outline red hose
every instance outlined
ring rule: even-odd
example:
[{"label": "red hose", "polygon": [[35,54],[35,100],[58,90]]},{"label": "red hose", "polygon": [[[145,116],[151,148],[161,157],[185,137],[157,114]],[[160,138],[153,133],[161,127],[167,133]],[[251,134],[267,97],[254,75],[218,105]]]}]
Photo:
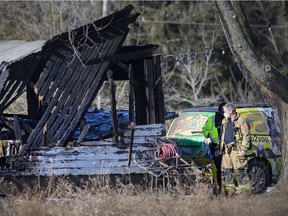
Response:
[{"label": "red hose", "polygon": [[161,143],[158,147],[158,157],[156,158],[162,159],[160,160],[164,161],[168,159],[172,159],[172,158],[176,159],[176,167],[178,166],[178,162],[177,153],[176,144],[172,142],[173,143],[169,142],[171,143],[163,143],[165,142]]}]

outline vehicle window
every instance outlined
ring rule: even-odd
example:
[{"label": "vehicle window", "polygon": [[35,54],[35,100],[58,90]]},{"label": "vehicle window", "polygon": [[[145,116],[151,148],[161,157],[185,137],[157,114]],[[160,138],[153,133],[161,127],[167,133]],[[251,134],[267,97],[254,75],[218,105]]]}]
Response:
[{"label": "vehicle window", "polygon": [[188,113],[190,114],[183,114],[176,118],[172,124],[168,135],[170,136],[173,135],[191,135],[194,133],[192,132],[198,133],[202,133],[202,128],[205,124],[208,118],[208,116],[198,113],[193,113],[195,114]]}]

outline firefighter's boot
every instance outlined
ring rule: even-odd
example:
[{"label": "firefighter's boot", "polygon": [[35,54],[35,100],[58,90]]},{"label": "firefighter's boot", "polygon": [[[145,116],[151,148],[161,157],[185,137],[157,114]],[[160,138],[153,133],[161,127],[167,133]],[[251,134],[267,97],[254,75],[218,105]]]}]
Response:
[{"label": "firefighter's boot", "polygon": [[238,169],[237,172],[237,177],[238,187],[239,191],[244,191],[248,192],[251,191],[251,185],[248,173],[247,174],[247,169]]},{"label": "firefighter's boot", "polygon": [[222,174],[222,186],[226,195],[233,195],[235,191],[235,187],[236,189],[234,182],[233,169],[231,168],[224,168]]}]

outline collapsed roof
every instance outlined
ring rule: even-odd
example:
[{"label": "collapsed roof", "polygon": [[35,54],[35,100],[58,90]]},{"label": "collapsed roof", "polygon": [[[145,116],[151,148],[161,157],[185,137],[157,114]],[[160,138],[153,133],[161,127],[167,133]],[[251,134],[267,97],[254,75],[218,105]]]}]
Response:
[{"label": "collapsed roof", "polygon": [[[114,79],[135,79],[134,88],[134,95],[136,118],[137,124],[143,124],[164,122],[164,109],[159,56],[157,46],[153,45],[123,47],[122,45],[129,31],[129,24],[134,23],[139,14],[131,12],[134,8],[130,5],[113,14],[68,32],[55,36],[46,42],[42,41],[0,41],[0,114],[1,125],[9,129],[9,135],[1,135],[0,139],[9,139],[13,130],[13,139],[20,140],[23,145],[18,155],[23,154],[27,151],[39,148],[43,146],[65,146],[69,140],[94,99],[107,76],[107,71],[112,69]],[[9,107],[23,92],[27,91],[28,118],[36,121],[35,125],[31,125],[14,115],[13,121],[8,119],[9,115],[4,115],[3,111]],[[132,65],[132,69],[127,66]]]}]

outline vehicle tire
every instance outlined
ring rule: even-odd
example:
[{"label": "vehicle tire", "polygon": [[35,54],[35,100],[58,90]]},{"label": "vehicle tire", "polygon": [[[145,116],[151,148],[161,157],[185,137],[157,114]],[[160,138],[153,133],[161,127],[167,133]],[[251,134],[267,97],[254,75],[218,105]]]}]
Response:
[{"label": "vehicle tire", "polygon": [[251,189],[253,193],[259,193],[257,194],[264,193],[266,190],[270,183],[270,173],[267,165],[262,161],[254,160],[254,159],[248,162],[248,174],[250,179],[251,185]]}]

